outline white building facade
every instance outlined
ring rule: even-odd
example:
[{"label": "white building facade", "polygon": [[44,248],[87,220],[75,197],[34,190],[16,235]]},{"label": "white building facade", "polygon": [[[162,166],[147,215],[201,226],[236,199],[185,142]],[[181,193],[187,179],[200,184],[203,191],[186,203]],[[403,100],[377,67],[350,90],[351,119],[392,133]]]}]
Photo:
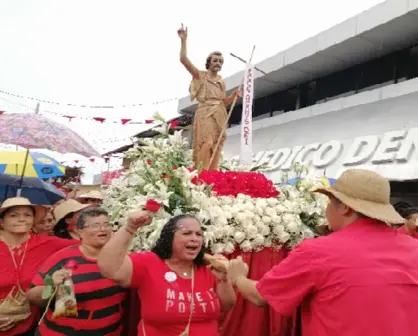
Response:
[{"label": "white building facade", "polygon": [[[253,157],[260,164],[267,163],[270,167],[265,173],[274,180],[279,180],[282,172],[289,170],[293,162],[300,162],[325,172],[326,176],[336,178],[347,168],[356,167],[371,169],[394,181],[418,180],[418,46],[418,0],[389,0],[381,4],[257,64],[267,75],[257,72],[255,83],[255,98],[259,98],[259,103],[255,102],[253,125]],[[235,113],[235,125],[231,125],[227,130],[228,139],[224,147],[224,158],[238,160],[241,138],[239,107]],[[196,107],[187,97],[179,100],[179,112],[184,113],[193,113]],[[242,79],[242,73],[238,73],[226,79],[227,87],[231,90],[237,88]],[[266,109],[262,97],[269,97],[272,108]],[[292,104],[280,105],[281,98],[290,100]],[[285,93],[274,100],[274,94],[280,91]],[[356,73],[356,80],[348,78]],[[261,107],[266,111],[256,114]],[[322,89],[326,80],[328,89]]]}]

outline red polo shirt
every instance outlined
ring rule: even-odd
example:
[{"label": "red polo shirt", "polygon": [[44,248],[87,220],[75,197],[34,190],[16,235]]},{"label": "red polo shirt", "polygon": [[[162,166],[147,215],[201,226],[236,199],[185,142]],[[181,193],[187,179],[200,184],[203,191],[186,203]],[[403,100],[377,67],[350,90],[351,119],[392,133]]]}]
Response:
[{"label": "red polo shirt", "polygon": [[258,291],[276,312],[285,315],[292,314],[297,307],[302,304],[302,324],[304,336],[416,336],[418,328],[418,244],[416,240],[378,221],[369,219],[359,219],[343,229],[328,236],[304,241],[282,262],[265,275],[257,284]]}]

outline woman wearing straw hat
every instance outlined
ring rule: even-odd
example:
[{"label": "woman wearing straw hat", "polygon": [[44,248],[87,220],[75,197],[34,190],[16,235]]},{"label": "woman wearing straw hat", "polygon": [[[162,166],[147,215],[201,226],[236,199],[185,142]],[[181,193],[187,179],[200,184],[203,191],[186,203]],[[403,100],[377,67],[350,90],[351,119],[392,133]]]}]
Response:
[{"label": "woman wearing straw hat", "polygon": [[94,190],[92,190],[83,195],[77,196],[77,201],[78,201],[83,204],[86,204],[97,207],[101,206],[103,199],[103,197],[100,191]]},{"label": "woman wearing straw hat", "polygon": [[56,224],[54,228],[54,232],[55,236],[66,239],[80,239],[76,227],[78,218],[81,211],[89,206],[89,204],[82,204],[77,201],[73,199],[68,199],[55,207],[53,212],[56,220]]},{"label": "woman wearing straw hat", "polygon": [[34,223],[40,221],[47,212],[47,207],[31,204],[28,199],[20,197],[6,199],[0,208],[0,258],[1,262],[0,271],[0,334],[4,336],[33,335],[32,329],[39,315],[39,311],[35,306],[31,306],[27,300],[26,293],[30,282],[47,256],[73,244],[75,242],[45,235],[35,235],[31,233]]},{"label": "woman wearing straw hat", "polygon": [[389,224],[402,224],[406,221],[398,214],[390,203],[390,184],[385,178],[371,171],[356,169],[350,169],[343,173],[334,186],[316,191],[328,196],[331,200],[326,211],[330,229],[334,232],[328,236],[305,240],[289,254],[288,258],[268,272],[260,281],[247,280],[248,266],[240,259],[231,261],[228,270],[228,277],[245,298],[258,305],[268,304],[281,315],[292,315],[298,306],[302,305],[302,321],[303,335],[340,336],[413,336],[417,335],[418,323],[416,316],[418,309],[418,245],[416,240],[393,229]]}]

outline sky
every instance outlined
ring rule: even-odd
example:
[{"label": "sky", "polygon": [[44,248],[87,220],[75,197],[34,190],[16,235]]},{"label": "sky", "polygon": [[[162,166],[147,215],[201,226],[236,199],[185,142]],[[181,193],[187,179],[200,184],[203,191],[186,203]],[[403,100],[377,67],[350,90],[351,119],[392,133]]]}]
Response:
[{"label": "sky", "polygon": [[[90,142],[97,151],[103,153],[130,143],[129,137],[151,127],[139,124],[123,125],[113,122],[123,118],[141,121],[152,118],[153,114],[158,111],[167,119],[177,116],[177,99],[187,95],[190,77],[179,61],[180,40],[177,35],[177,30],[183,22],[188,28],[188,56],[197,67],[203,68],[206,57],[211,51],[218,50],[224,53],[225,62],[222,74],[226,77],[244,69],[244,64],[229,56],[231,52],[245,59],[249,57],[253,45],[257,45],[253,60],[258,62],[384,1],[380,0],[353,0],[349,1],[321,0],[295,0],[291,1],[275,0],[230,0],[223,2],[200,2],[188,0],[159,0],[149,1],[127,0],[35,0],[0,0],[0,90],[11,94],[59,103],[57,104],[40,103],[40,113],[53,120],[68,126]],[[0,92],[0,109],[10,113],[33,112],[37,101],[25,98],[20,98]],[[88,174],[104,168],[104,164],[90,164],[87,159],[85,164]],[[111,109],[84,108],[79,105],[104,106],[116,106]],[[69,121],[61,115],[74,115],[88,118]],[[103,123],[95,122],[92,117],[109,118]],[[79,156],[67,155],[62,157],[70,161]],[[135,105],[140,106],[125,108],[121,105]],[[115,160],[112,166],[120,164],[120,160]]]}]

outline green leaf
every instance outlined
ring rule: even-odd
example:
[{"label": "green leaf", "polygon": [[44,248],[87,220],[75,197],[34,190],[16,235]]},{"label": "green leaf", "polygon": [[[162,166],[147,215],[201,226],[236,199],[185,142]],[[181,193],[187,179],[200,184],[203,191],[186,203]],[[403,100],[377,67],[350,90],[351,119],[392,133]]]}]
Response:
[{"label": "green leaf", "polygon": [[153,119],[157,121],[160,121],[164,123],[166,122],[163,116],[157,111],[153,116]]},{"label": "green leaf", "polygon": [[227,167],[228,166],[221,165],[220,164],[220,169],[222,170],[229,171],[232,170]]},{"label": "green leaf", "polygon": [[[141,146],[149,146],[149,145],[145,140],[144,142],[143,138],[139,138],[137,141],[137,144]],[[141,151],[142,151],[142,148],[138,147],[138,150]]]},{"label": "green leaf", "polygon": [[268,166],[267,164],[261,164],[263,165],[259,165],[254,167],[250,169],[251,172],[255,172],[257,171],[264,170],[269,167]]},{"label": "green leaf", "polygon": [[46,275],[44,278],[44,282],[45,286],[49,286],[54,287],[54,282],[51,275]]},{"label": "green leaf", "polygon": [[50,298],[54,292],[54,287],[52,286],[44,286],[41,297],[42,297],[42,299],[46,300]]},{"label": "green leaf", "polygon": [[71,287],[66,285],[62,285],[62,287],[68,296],[69,295],[72,293]]}]

